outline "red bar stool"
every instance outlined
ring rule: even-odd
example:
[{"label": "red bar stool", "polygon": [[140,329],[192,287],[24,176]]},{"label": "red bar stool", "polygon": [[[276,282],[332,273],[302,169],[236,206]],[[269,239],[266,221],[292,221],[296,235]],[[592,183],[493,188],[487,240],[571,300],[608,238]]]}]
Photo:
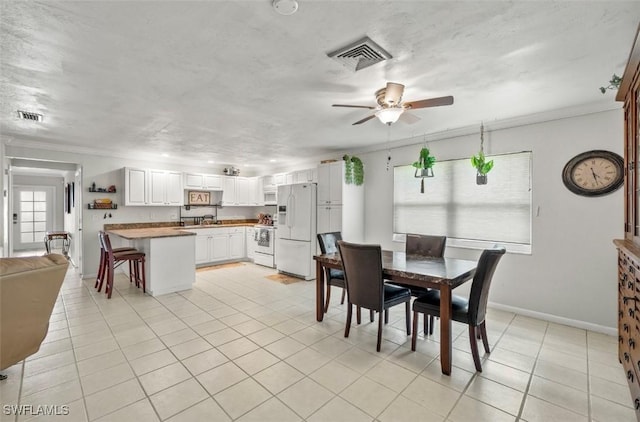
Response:
[{"label": "red bar stool", "polygon": [[[99,237],[103,248],[106,252],[106,277],[107,283],[105,291],[110,299],[113,291],[114,270],[120,265],[125,262],[129,262],[130,268],[130,281],[132,272],[134,278],[138,288],[142,283],[143,293],[146,293],[145,264],[145,253],[136,250],[132,251],[123,251],[116,254],[111,246],[110,240],[108,235],[101,231]],[[105,277],[104,274],[97,291],[100,291]]]}]

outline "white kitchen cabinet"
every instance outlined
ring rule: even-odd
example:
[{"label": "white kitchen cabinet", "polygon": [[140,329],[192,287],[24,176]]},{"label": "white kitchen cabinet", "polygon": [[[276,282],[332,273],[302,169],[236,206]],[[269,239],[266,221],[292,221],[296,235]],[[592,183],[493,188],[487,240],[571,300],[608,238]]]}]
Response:
[{"label": "white kitchen cabinet", "polygon": [[196,265],[205,263],[210,262],[209,241],[209,236],[206,234],[199,234],[196,230],[197,236],[196,234],[195,249],[195,261]]},{"label": "white kitchen cabinet", "polygon": [[196,257],[195,261],[197,265],[234,260],[241,260],[247,257],[245,249],[245,227],[222,227],[218,228],[207,228],[190,230],[196,234],[196,244],[195,251]]},{"label": "white kitchen cabinet", "polygon": [[291,184],[295,183],[295,174],[293,173],[287,173],[285,176],[285,184]]},{"label": "white kitchen cabinet", "polygon": [[253,205],[249,203],[249,198],[250,194],[249,189],[249,179],[242,177],[236,177],[236,199],[235,204],[242,206]]},{"label": "white kitchen cabinet", "polygon": [[125,193],[125,205],[129,205],[133,206],[140,205],[146,205],[147,169],[131,168],[125,168],[125,183],[124,187]]},{"label": "white kitchen cabinet", "polygon": [[223,190],[222,181],[222,176],[218,175],[209,174],[193,173],[185,173],[184,178],[184,189],[191,189],[214,190]]},{"label": "white kitchen cabinet", "polygon": [[250,179],[250,190],[252,193],[253,199],[252,204],[258,206],[264,206],[265,202],[263,187],[261,179],[258,177],[254,177]]},{"label": "white kitchen cabinet", "polygon": [[277,186],[283,185],[286,184],[286,174],[284,173],[274,174],[273,177],[274,183],[277,190]]},{"label": "white kitchen cabinet", "polygon": [[229,259],[240,259],[246,257],[244,243],[245,245],[245,236],[244,232],[238,232],[229,234]]},{"label": "white kitchen cabinet", "polygon": [[225,233],[221,233],[212,235],[210,240],[211,254],[211,261],[218,261],[225,260],[229,258],[229,235]]},{"label": "white kitchen cabinet", "polygon": [[125,168],[125,205],[148,205],[165,206],[169,205],[180,206],[184,204],[182,173],[178,172],[161,170],[130,168]]},{"label": "white kitchen cabinet", "polygon": [[319,164],[317,175],[317,229],[318,233],[326,232],[341,231],[343,239],[350,242],[362,243],[364,239],[364,187],[344,183],[344,161],[340,160],[332,163]]},{"label": "white kitchen cabinet", "polygon": [[182,173],[162,170],[149,170],[148,201],[148,205],[183,205],[184,200],[183,195]]},{"label": "white kitchen cabinet", "polygon": [[230,176],[225,176],[223,179],[223,188],[222,205],[236,205],[236,177]]},{"label": "white kitchen cabinet", "polygon": [[306,170],[301,170],[294,173],[294,182],[292,183],[305,183],[316,182],[317,180],[317,169],[308,169]]},{"label": "white kitchen cabinet", "polygon": [[251,227],[246,227],[245,245],[246,249],[246,254],[247,258],[253,260],[255,255],[255,244],[256,246],[255,237],[255,228]]},{"label": "white kitchen cabinet", "polygon": [[321,164],[318,166],[317,177],[318,184],[317,197],[317,201],[318,205],[334,204],[342,204],[343,195],[344,165],[344,161],[337,161],[332,163]]},{"label": "white kitchen cabinet", "polygon": [[322,205],[317,207],[317,233],[322,233],[342,231],[342,219],[343,205]]}]

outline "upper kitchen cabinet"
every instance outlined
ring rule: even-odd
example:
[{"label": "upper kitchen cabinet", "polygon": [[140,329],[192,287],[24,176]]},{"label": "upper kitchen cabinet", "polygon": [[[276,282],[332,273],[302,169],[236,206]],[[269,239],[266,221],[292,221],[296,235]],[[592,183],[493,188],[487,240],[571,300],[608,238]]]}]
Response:
[{"label": "upper kitchen cabinet", "polygon": [[233,176],[225,176],[222,180],[223,184],[223,188],[222,205],[236,205],[236,181],[237,177]]},{"label": "upper kitchen cabinet", "polygon": [[223,190],[222,205],[231,206],[253,206],[262,205],[263,201],[260,200],[259,193],[262,192],[262,187],[257,177],[226,176],[222,178],[223,186]]},{"label": "upper kitchen cabinet", "polygon": [[180,206],[184,204],[182,173],[172,171],[132,168],[125,168],[125,205],[134,206]]},{"label": "upper kitchen cabinet", "polygon": [[319,165],[317,171],[317,181],[318,185],[317,194],[317,204],[320,205],[332,204],[334,205],[343,203],[343,191],[344,169],[344,161],[340,160],[335,162],[322,164]]},{"label": "upper kitchen cabinet", "polygon": [[182,172],[156,170],[149,170],[149,190],[148,199],[149,205],[165,205],[180,206],[184,204],[184,197],[182,177]]},{"label": "upper kitchen cabinet", "polygon": [[184,178],[184,189],[218,190],[223,190],[222,176],[218,175],[211,174],[185,173]]},{"label": "upper kitchen cabinet", "polygon": [[148,173],[146,169],[130,168],[124,168],[125,176],[124,192],[125,200],[125,205],[133,206],[140,205],[147,205],[147,199],[146,195],[147,187],[147,177]]},{"label": "upper kitchen cabinet", "polygon": [[281,173],[273,175],[273,181],[276,187],[282,185],[287,184],[286,175],[285,173]]}]

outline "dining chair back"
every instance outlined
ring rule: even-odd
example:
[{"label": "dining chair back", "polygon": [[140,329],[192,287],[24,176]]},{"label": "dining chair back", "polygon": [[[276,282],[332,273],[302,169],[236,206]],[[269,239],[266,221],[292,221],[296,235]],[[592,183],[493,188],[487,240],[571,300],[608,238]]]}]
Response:
[{"label": "dining chair back", "polygon": [[469,324],[476,326],[484,322],[485,318],[490,286],[496,269],[499,262],[502,257],[506,252],[506,248],[497,248],[495,249],[487,249],[483,251],[479,259],[475,274],[473,279],[469,297],[469,305],[468,314]]},{"label": "dining chair back", "polygon": [[422,235],[418,234],[407,234],[406,237],[405,250],[406,254],[434,257],[443,257],[446,245],[447,236]]},{"label": "dining chair back", "polygon": [[[504,247],[484,250],[479,258],[468,299],[455,295],[451,297],[452,320],[468,324],[471,350],[475,366],[478,372],[482,371],[477,345],[476,338],[481,338],[486,353],[490,353],[485,320],[489,291],[493,276],[500,260],[507,251]],[[417,337],[416,329],[418,322],[419,313],[423,313],[425,317],[425,326],[427,326],[426,319],[429,318],[429,334],[433,334],[434,317],[440,317],[440,292],[434,289],[417,298],[413,304],[413,322],[414,334],[412,338],[412,350],[415,350]]]},{"label": "dining chair back", "polygon": [[[328,311],[331,294],[331,286],[335,286],[342,289],[341,305],[344,303],[346,291],[345,288],[344,271],[337,269],[325,268],[325,279],[327,284],[325,296],[326,296],[324,308],[325,313]],[[317,234],[318,243],[322,254],[338,253],[337,241],[342,240],[341,232],[328,232],[326,233],[321,233]]]},{"label": "dining chair back", "polygon": [[373,323],[373,311],[378,311],[378,333],[376,350],[381,351],[381,344],[383,321],[388,319],[388,309],[393,306],[405,303],[406,325],[407,335],[411,334],[410,317],[410,308],[411,294],[409,289],[385,283],[382,264],[382,254],[380,245],[368,245],[349,243],[342,240],[337,242],[343,266],[348,300],[347,318],[344,337],[349,337],[353,305],[364,308],[370,309]]}]

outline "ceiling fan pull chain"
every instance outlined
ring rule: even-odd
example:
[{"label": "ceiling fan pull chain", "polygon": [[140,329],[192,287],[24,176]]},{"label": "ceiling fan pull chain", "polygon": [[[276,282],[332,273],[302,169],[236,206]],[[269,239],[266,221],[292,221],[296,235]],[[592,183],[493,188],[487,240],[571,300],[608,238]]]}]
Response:
[{"label": "ceiling fan pull chain", "polygon": [[480,151],[484,156],[484,151],[483,147],[484,143],[484,132],[483,123],[481,120],[481,146]]}]

